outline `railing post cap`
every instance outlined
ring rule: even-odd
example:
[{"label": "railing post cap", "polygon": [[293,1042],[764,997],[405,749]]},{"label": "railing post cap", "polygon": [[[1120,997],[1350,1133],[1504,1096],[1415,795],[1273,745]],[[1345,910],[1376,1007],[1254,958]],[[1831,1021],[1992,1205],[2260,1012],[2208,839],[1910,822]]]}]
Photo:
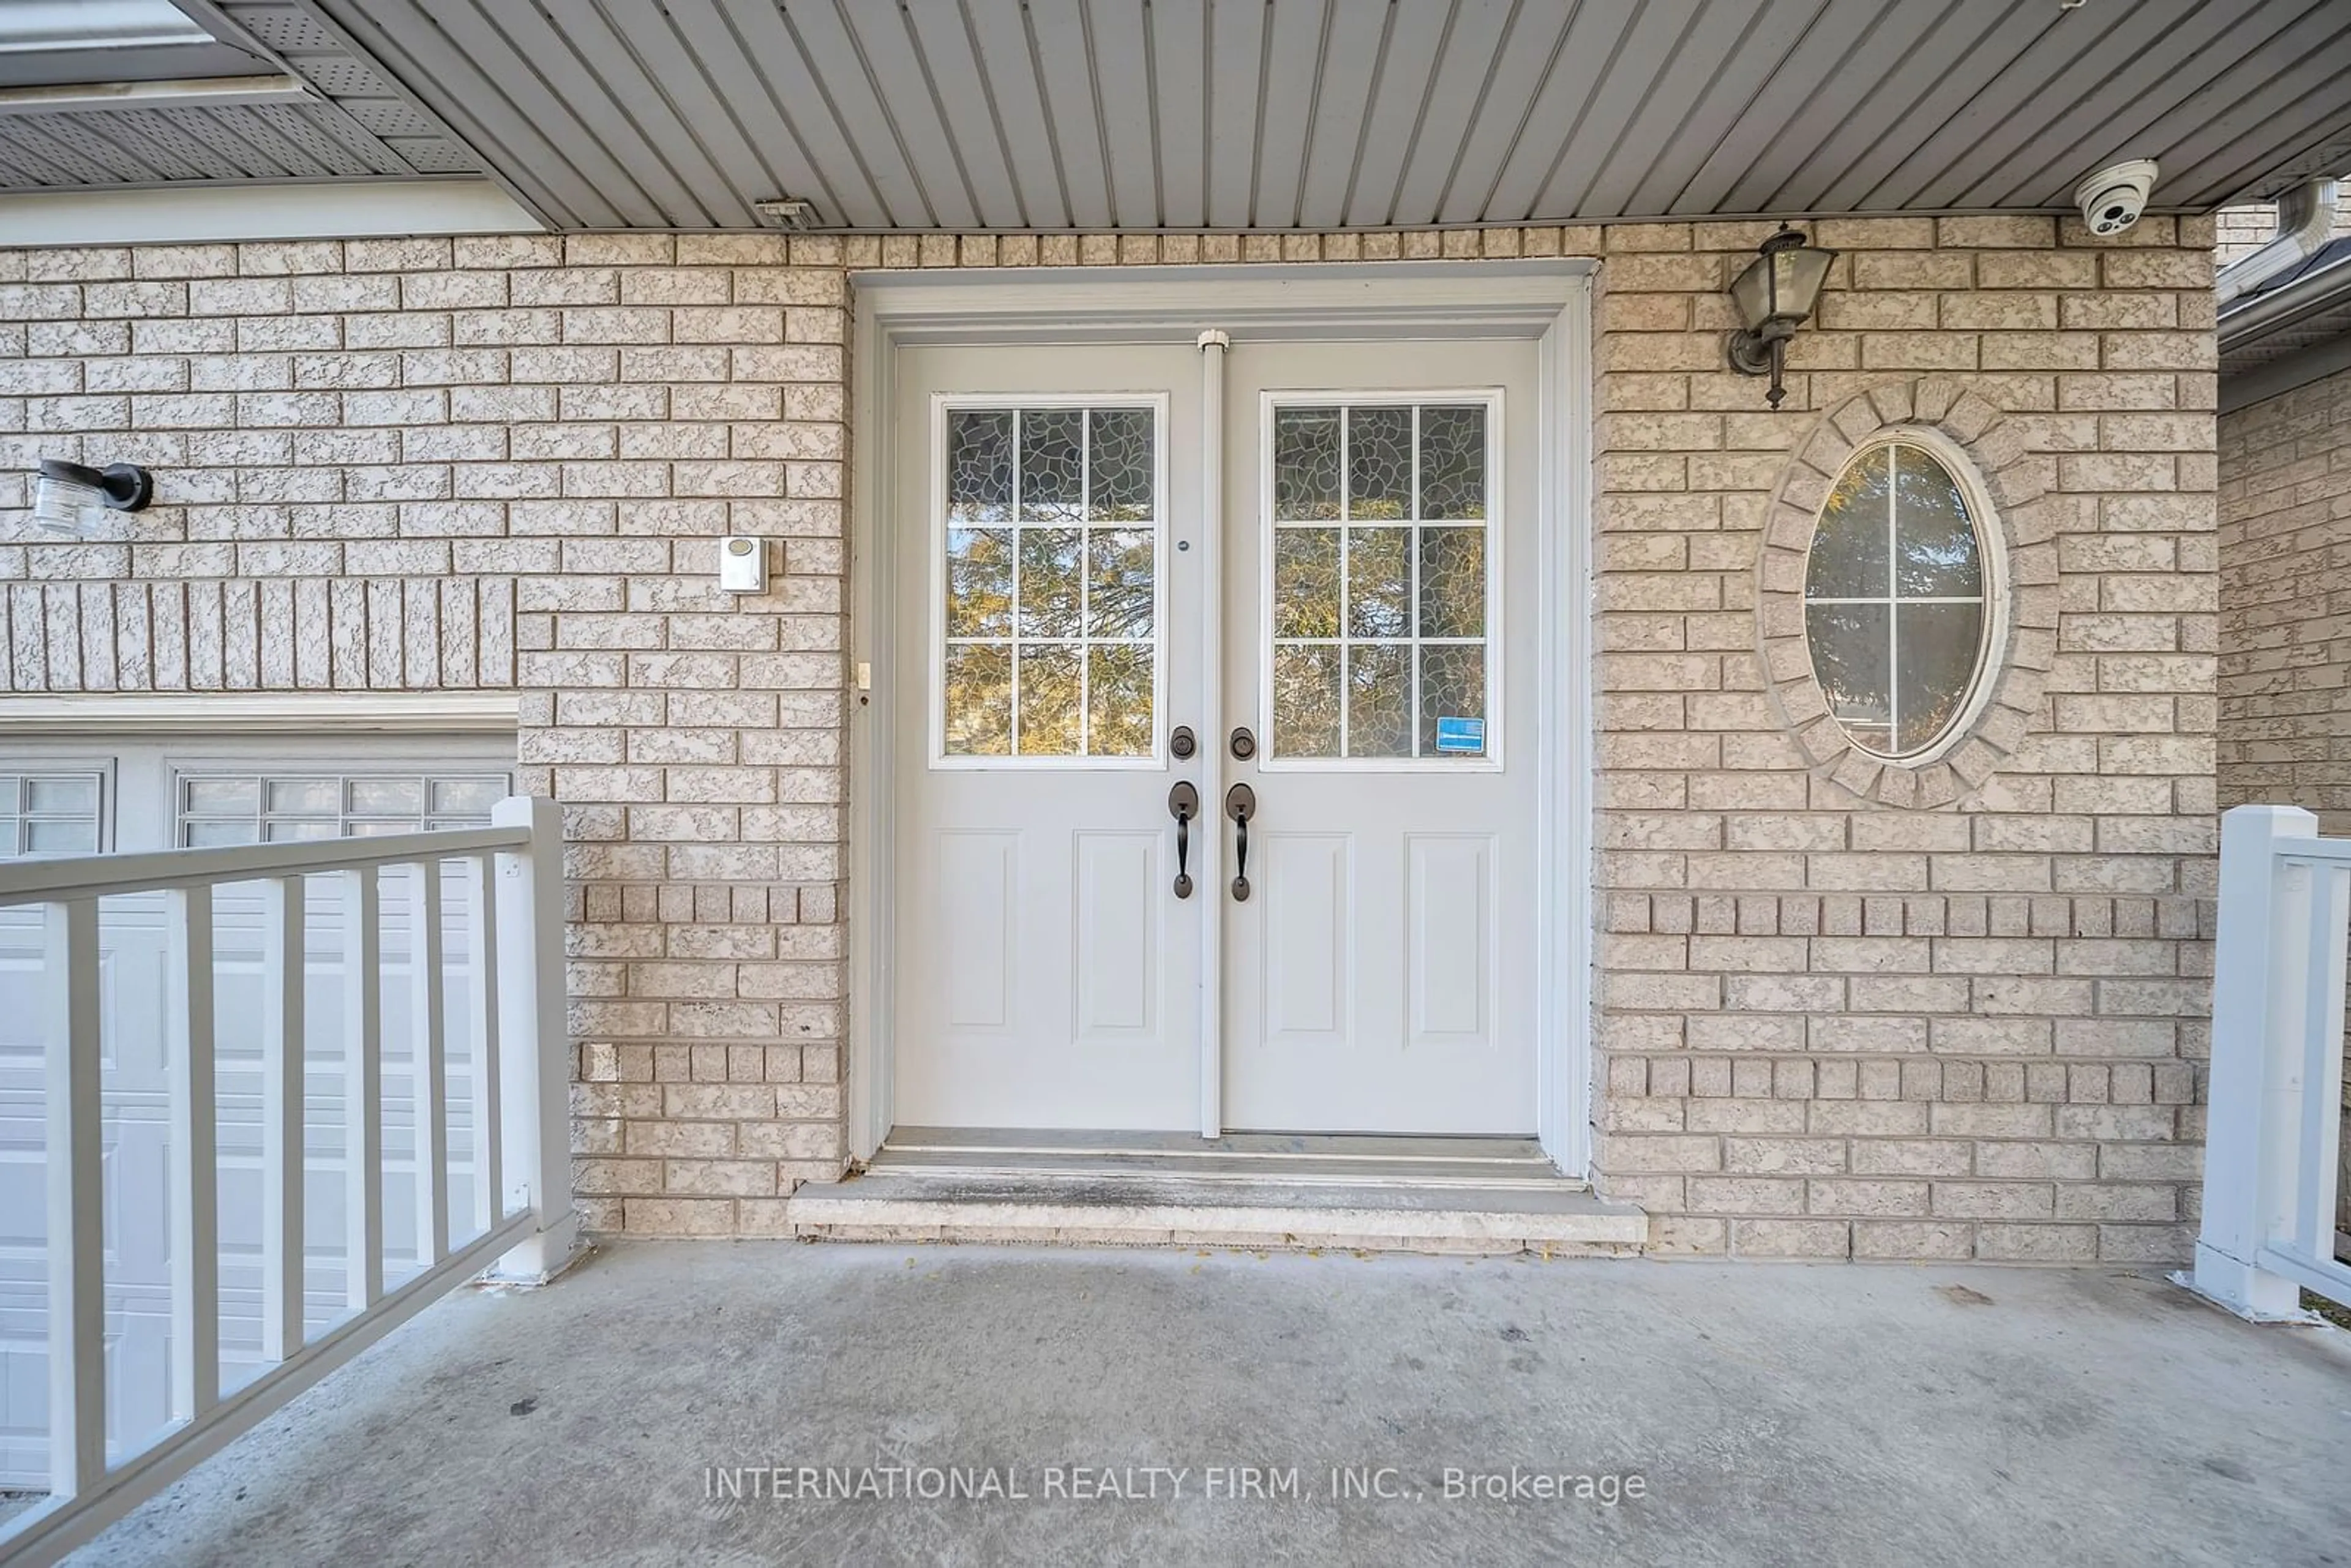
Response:
[{"label": "railing post cap", "polygon": [[558,802],[547,797],[530,796],[511,796],[493,803],[490,821],[496,826],[517,826],[535,830],[557,831],[560,824],[560,808]]},{"label": "railing post cap", "polygon": [[2282,839],[2315,837],[2318,822],[2314,814],[2295,805],[2248,804],[2231,808],[2221,818],[2221,841],[2224,856],[2232,844],[2250,852],[2254,845]]}]

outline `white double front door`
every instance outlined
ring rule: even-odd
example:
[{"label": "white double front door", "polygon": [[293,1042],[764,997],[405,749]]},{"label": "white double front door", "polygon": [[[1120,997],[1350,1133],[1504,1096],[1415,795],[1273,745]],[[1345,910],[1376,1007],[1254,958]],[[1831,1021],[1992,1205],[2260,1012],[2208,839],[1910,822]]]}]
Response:
[{"label": "white double front door", "polygon": [[[891,519],[896,600],[891,1009],[893,1119],[900,1125],[1070,1129],[1523,1134],[1536,1129],[1536,348],[1531,341],[1236,341],[1228,351],[1155,344],[904,348],[899,355]],[[1202,493],[1215,447],[1202,423],[1204,374],[1224,383],[1220,494]]]}]

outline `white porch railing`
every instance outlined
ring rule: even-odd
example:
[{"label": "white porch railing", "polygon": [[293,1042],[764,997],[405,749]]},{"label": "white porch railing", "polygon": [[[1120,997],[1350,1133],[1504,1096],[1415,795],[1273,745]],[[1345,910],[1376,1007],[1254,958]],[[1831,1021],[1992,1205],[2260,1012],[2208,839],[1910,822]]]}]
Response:
[{"label": "white porch railing", "polygon": [[2340,1169],[2347,948],[2351,948],[2351,841],[2318,837],[2316,817],[2298,808],[2254,805],[2234,808],[2223,817],[2203,1211],[2191,1285],[2241,1315],[2260,1319],[2298,1319],[2301,1289],[2351,1306],[2351,1268],[2336,1259],[2335,1223]]},{"label": "white porch railing", "polygon": [[[0,863],[0,905],[44,911],[49,1500],[0,1528],[0,1562],[46,1563],[64,1555],[454,1286],[496,1263],[501,1275],[541,1280],[563,1265],[577,1243],[569,1197],[559,810],[547,799],[502,800],[486,829]],[[164,900],[170,1116],[171,1422],[152,1437],[117,1433],[115,1461],[108,1462],[99,899],[159,892]],[[260,998],[262,1371],[233,1391],[222,1390],[214,891],[226,884],[257,884],[263,902]],[[344,1313],[315,1333],[305,1332],[305,913],[323,894],[335,901],[341,945]],[[414,1084],[415,1269],[387,1290],[384,1264],[382,871],[406,867],[410,1059]],[[448,987],[444,960],[444,873],[455,868],[467,943],[460,1023],[470,1049],[471,1233],[453,1244],[449,1217]]]}]

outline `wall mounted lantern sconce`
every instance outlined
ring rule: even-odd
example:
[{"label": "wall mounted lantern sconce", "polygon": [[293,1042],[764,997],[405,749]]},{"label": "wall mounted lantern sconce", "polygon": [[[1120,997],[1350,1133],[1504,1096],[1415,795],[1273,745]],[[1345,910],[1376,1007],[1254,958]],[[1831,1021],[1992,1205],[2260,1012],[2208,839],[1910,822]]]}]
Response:
[{"label": "wall mounted lantern sconce", "polygon": [[1741,374],[1771,376],[1768,402],[1775,412],[1786,396],[1783,380],[1785,343],[1813,312],[1835,251],[1809,246],[1803,235],[1785,224],[1761,244],[1759,256],[1731,285],[1730,293],[1745,326],[1730,335],[1728,347],[1729,364]]},{"label": "wall mounted lantern sconce", "polygon": [[106,509],[134,512],[144,508],[152,498],[152,481],[148,470],[135,465],[117,464],[99,469],[63,461],[44,459],[40,462],[33,511],[34,525],[45,532],[82,540],[99,537]]}]

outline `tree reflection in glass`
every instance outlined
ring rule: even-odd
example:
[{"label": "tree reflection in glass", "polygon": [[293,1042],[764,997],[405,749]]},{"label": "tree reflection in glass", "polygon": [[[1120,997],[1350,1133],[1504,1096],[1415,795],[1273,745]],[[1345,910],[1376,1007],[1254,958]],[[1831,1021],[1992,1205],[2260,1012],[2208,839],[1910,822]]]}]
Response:
[{"label": "tree reflection in glass", "polygon": [[1806,561],[1806,635],[1813,665],[1833,716],[1857,747],[1881,757],[1897,760],[1926,754],[1945,738],[1966,713],[1983,659],[1988,614],[1982,533],[1958,477],[1925,444],[1896,440],[1872,445],[1848,462],[1834,482],[1820,512]]},{"label": "tree reflection in glass", "polygon": [[946,415],[942,744],[949,756],[1141,757],[1155,747],[1158,497],[1156,413],[1148,407],[952,408]]},{"label": "tree reflection in glass", "polygon": [[1414,758],[1474,760],[1487,751],[1437,751],[1437,719],[1489,719],[1486,640],[1490,625],[1489,406],[1405,402],[1275,406],[1270,487],[1271,755],[1280,758]]}]

